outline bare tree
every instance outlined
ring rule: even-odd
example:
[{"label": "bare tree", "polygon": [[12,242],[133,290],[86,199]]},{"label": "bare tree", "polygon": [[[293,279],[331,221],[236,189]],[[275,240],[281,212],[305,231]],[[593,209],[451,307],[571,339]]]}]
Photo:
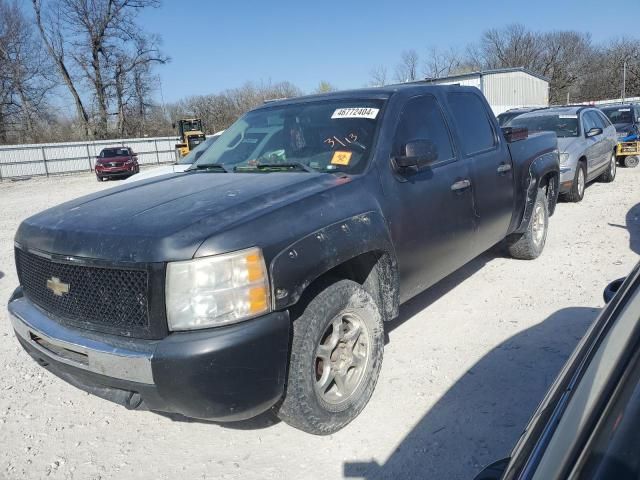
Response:
[{"label": "bare tree", "polygon": [[434,79],[449,76],[458,73],[460,73],[463,68],[463,60],[458,51],[453,48],[449,48],[445,50],[440,50],[435,47],[431,47],[428,51],[423,69],[423,73],[425,77]]},{"label": "bare tree", "polygon": [[53,85],[46,75],[48,67],[46,56],[42,54],[39,42],[34,37],[30,23],[17,3],[0,0],[0,141],[7,142],[9,132],[16,141],[36,141],[38,138],[36,125],[42,112],[46,106],[46,97]]},{"label": "bare tree", "polygon": [[376,86],[378,87],[386,85],[388,82],[388,72],[386,66],[382,65],[375,66],[377,67],[372,68],[369,74],[370,76],[370,80],[369,84],[372,86]]},{"label": "bare tree", "polygon": [[337,87],[336,87],[329,82],[324,80],[321,80],[315,90],[315,93],[325,93],[332,92],[337,90]]},{"label": "bare tree", "polygon": [[36,24],[42,40],[63,81],[74,101],[78,119],[80,121],[84,137],[88,139],[89,133],[89,116],[80,95],[74,79],[73,79],[68,66],[68,60],[65,49],[65,34],[62,26],[62,22],[61,18],[62,14],[60,8],[53,8],[45,20],[43,17],[41,0],[32,0],[34,11]]},{"label": "bare tree", "polygon": [[419,56],[416,50],[410,49],[402,52],[400,63],[396,66],[395,77],[397,82],[409,82],[418,80]]}]

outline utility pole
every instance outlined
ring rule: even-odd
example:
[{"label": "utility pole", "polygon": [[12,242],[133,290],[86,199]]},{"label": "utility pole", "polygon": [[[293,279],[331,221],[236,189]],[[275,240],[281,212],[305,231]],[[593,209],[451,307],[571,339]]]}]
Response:
[{"label": "utility pole", "polygon": [[627,65],[626,58],[623,62],[623,75],[622,94],[622,103],[626,102],[625,101],[626,95],[626,63]]}]

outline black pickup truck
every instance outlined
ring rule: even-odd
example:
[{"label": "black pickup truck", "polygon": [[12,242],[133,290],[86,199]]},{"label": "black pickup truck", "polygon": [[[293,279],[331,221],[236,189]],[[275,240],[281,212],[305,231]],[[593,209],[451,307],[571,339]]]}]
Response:
[{"label": "black pickup truck", "polygon": [[484,97],[474,88],[431,86],[418,83],[305,97],[269,103],[244,115],[184,174],[171,174],[102,191],[52,208],[23,221],[15,237],[15,257],[20,284],[8,305],[17,339],[38,362],[75,386],[126,406],[219,421],[245,420],[273,408],[285,422],[311,433],[326,434],[339,430],[360,413],[372,395],[383,360],[384,322],[396,318],[400,305],[503,239],[514,258],[531,259],[541,254],[558,193],[558,155],[555,134],[527,135],[526,130],[501,130]]}]

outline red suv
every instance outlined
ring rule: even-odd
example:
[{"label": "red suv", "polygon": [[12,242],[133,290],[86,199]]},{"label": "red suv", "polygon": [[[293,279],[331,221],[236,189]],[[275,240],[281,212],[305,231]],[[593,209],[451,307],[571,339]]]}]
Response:
[{"label": "red suv", "polygon": [[139,166],[137,156],[130,147],[117,147],[113,148],[104,148],[97,158],[95,169],[96,176],[98,181],[111,178],[126,178],[139,172]]}]

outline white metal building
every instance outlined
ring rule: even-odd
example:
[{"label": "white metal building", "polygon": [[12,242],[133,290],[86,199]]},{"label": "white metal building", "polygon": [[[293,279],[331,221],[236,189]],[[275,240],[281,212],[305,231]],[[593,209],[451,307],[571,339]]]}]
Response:
[{"label": "white metal building", "polygon": [[496,115],[513,108],[524,107],[546,107],[549,103],[549,79],[523,68],[505,68],[501,69],[487,70],[433,79],[425,79],[432,84],[475,86],[482,91]]}]

